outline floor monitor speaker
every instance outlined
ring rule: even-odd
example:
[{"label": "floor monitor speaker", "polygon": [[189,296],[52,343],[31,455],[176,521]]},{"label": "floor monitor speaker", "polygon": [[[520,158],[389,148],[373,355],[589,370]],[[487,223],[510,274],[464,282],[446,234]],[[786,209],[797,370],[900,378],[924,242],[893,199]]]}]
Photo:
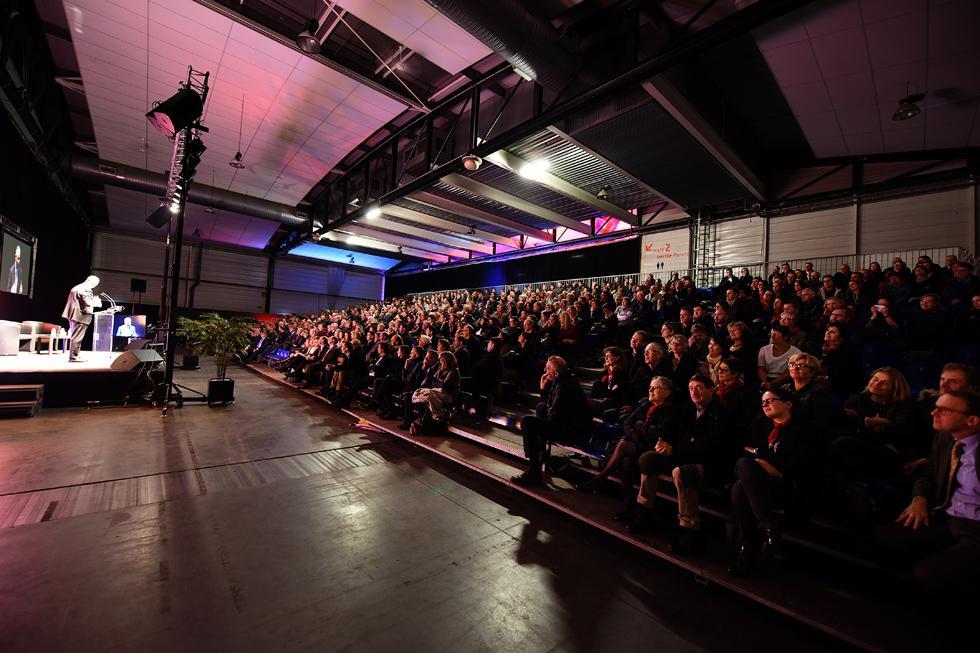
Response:
[{"label": "floor monitor speaker", "polygon": [[111,363],[110,368],[115,371],[128,371],[132,370],[138,365],[145,363],[155,363],[163,360],[161,356],[154,350],[150,349],[140,349],[134,350],[124,351]]}]

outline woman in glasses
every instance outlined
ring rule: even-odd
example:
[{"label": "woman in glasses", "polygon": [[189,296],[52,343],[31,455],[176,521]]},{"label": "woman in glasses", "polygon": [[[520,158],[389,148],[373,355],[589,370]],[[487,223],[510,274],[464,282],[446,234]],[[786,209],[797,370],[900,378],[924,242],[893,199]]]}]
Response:
[{"label": "woman in glasses", "polygon": [[804,450],[808,432],[806,425],[795,419],[793,397],[787,389],[779,387],[766,390],[761,399],[762,414],[752,422],[750,444],[744,448],[746,455],[738,460],[735,467],[736,482],[731,491],[731,498],[735,520],[735,555],[729,571],[738,574],[747,572],[755,561],[771,559],[778,551],[780,544],[779,524],[776,510],[784,505],[805,458]]},{"label": "woman in glasses", "polygon": [[790,379],[781,386],[793,395],[794,402],[794,414],[797,420],[807,424],[816,435],[826,433],[834,409],[830,385],[820,374],[820,361],[813,355],[806,353],[799,353],[789,359],[788,367]]}]

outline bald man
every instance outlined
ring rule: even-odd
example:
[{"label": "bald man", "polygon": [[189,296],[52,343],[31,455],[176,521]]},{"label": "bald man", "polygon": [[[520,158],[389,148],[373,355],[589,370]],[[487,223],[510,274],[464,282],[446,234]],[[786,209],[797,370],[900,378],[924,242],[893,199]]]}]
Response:
[{"label": "bald man", "polygon": [[88,276],[86,280],[72,288],[68,296],[66,305],[62,317],[70,322],[68,337],[70,344],[68,362],[78,362],[82,360],[78,357],[82,341],[89,325],[93,319],[95,300],[93,291],[100,281],[97,276]]}]

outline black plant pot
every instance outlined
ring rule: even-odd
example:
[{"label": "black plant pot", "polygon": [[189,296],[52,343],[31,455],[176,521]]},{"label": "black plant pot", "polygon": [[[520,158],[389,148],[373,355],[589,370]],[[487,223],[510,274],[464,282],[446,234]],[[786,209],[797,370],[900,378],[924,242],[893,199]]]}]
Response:
[{"label": "black plant pot", "polygon": [[217,403],[226,404],[234,401],[234,379],[228,378],[221,379],[215,378],[209,380],[208,389],[208,404],[212,405]]}]

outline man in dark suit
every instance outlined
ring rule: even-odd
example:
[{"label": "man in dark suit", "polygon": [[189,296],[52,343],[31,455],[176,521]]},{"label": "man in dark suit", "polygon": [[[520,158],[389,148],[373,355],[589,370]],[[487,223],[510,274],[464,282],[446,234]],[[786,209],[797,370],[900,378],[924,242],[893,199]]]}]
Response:
[{"label": "man in dark suit", "polygon": [[88,325],[92,323],[96,300],[93,291],[100,281],[98,277],[91,275],[85,280],[71,289],[61,317],[69,321],[69,362],[77,362],[81,360],[78,356]]},{"label": "man in dark suit", "polygon": [[20,246],[16,246],[14,252],[14,261],[8,271],[7,283],[5,289],[11,293],[24,294],[23,283],[23,275],[21,267],[21,251]]},{"label": "man in dark suit", "polygon": [[881,528],[876,535],[877,544],[894,556],[915,561],[914,574],[916,579],[929,594],[940,602],[938,606],[942,611],[975,609],[980,606],[980,463],[977,450],[980,443],[980,395],[962,391],[952,391],[939,396],[932,414],[936,434],[928,464],[923,467],[914,487],[912,502],[899,516],[895,523]]}]

